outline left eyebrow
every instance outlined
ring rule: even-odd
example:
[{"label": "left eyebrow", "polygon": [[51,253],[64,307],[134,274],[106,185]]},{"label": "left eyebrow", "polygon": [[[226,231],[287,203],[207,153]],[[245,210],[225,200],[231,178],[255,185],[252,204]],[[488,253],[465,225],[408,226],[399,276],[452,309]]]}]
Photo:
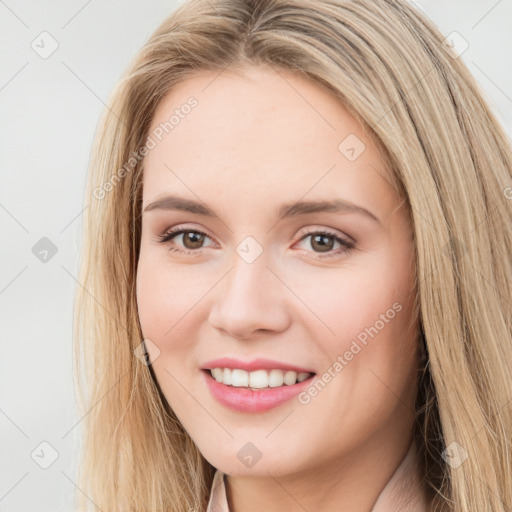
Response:
[{"label": "left eyebrow", "polygon": [[[278,217],[280,219],[315,213],[354,213],[361,214],[375,221],[380,224],[382,224],[378,217],[367,209],[340,198],[330,200],[314,201],[301,201],[286,203],[279,208]],[[159,209],[164,210],[177,210],[219,219],[217,214],[203,203],[173,195],[168,195],[149,204],[144,208],[143,212],[147,212]]]},{"label": "left eyebrow", "polygon": [[351,202],[338,198],[338,199],[318,201],[303,201],[287,203],[281,206],[279,213],[279,219],[306,214],[319,213],[355,213],[365,215],[380,224],[382,223],[377,216],[368,210]]}]

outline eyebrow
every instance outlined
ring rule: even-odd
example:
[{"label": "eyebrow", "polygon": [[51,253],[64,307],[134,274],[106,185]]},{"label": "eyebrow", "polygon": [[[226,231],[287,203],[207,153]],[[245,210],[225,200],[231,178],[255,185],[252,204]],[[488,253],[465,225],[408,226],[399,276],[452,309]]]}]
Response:
[{"label": "eyebrow", "polygon": [[[380,224],[382,224],[378,217],[368,210],[345,200],[340,198],[330,200],[312,201],[301,201],[286,203],[280,206],[278,218],[281,219],[307,214],[320,213],[355,213],[365,215]],[[201,215],[213,218],[218,218],[214,211],[201,202],[172,195],[168,195],[149,204],[144,208],[143,213],[156,210],[172,210],[185,211],[189,213]]]}]

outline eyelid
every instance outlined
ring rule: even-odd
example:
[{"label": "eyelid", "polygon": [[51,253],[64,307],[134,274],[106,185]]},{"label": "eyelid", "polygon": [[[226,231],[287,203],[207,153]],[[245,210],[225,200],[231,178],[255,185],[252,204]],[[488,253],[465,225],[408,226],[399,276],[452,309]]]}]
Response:
[{"label": "eyelid", "polygon": [[307,227],[304,232],[300,232],[299,237],[299,241],[305,236],[311,234],[317,234],[322,233],[327,234],[331,236],[340,238],[347,243],[356,244],[356,241],[352,237],[333,228],[328,228],[321,226],[317,225],[313,225],[313,227]]}]

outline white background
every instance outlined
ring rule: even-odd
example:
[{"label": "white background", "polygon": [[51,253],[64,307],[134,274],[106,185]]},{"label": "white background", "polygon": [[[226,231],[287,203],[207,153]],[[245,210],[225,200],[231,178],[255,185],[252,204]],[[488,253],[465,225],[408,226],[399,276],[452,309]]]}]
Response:
[{"label": "white background", "polygon": [[[69,511],[74,487],[80,425],[75,409],[72,373],[72,306],[76,281],[84,184],[94,130],[109,93],[130,60],[164,18],[174,10],[177,2],[160,0],[142,1],[73,0],[69,2],[0,0],[0,37],[3,50],[0,65],[0,173],[0,227],[1,231],[0,304],[1,347],[0,378],[0,511]],[[426,0],[416,2],[438,25],[446,36],[456,30],[470,46],[462,55],[511,136],[512,128],[512,0],[473,0],[441,1]],[[41,58],[30,46],[46,30],[58,43],[58,49],[47,59]],[[31,249],[43,237],[49,237],[58,252],[45,264],[35,257]],[[52,449],[40,443],[47,441],[59,456],[48,469],[42,469],[30,456],[37,447],[35,460],[50,460]]]}]

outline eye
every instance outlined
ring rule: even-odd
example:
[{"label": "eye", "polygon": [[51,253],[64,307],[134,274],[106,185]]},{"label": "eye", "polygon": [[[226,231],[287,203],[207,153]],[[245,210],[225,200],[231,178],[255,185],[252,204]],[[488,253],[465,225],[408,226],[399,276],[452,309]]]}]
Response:
[{"label": "eye", "polygon": [[172,246],[168,249],[171,251],[176,251],[188,254],[200,252],[200,250],[205,238],[211,238],[205,233],[198,230],[173,228],[158,236],[158,239],[160,243],[164,244],[171,241],[181,235],[182,235],[182,244],[184,245],[184,249],[179,248]]},{"label": "eye", "polygon": [[[356,247],[355,242],[343,238],[336,234],[336,233],[324,230],[321,231],[317,230],[311,230],[306,232],[299,242],[303,241],[310,238],[309,246],[319,255],[318,258],[328,258],[343,254],[348,252]],[[335,243],[338,243],[341,247],[334,251],[333,251]]]},{"label": "eye", "polygon": [[[337,234],[326,230],[308,230],[300,239],[298,243],[302,242],[308,238],[311,239],[309,245],[320,259],[332,257],[346,253],[355,248],[356,244],[352,240],[344,239]],[[187,254],[200,253],[205,239],[211,239],[207,234],[202,231],[194,229],[186,229],[177,227],[166,231],[162,234],[157,236],[159,242],[163,244],[173,241],[177,237],[181,236],[181,241],[183,248],[172,246],[168,250],[175,251]],[[336,251],[334,247],[336,243],[340,246]]]}]

